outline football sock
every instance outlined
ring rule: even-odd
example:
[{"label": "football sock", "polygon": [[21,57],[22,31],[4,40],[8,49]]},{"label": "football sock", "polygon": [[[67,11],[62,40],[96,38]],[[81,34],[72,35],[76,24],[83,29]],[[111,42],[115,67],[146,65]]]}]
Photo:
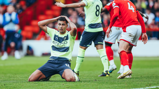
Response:
[{"label": "football sock", "polygon": [[121,51],[120,54],[120,56],[123,66],[128,65],[128,56],[126,52],[125,51]]},{"label": "football sock", "polygon": [[130,70],[131,69],[133,60],[133,56],[131,52],[127,52],[128,58],[128,62]]},{"label": "football sock", "polygon": [[124,68],[124,66],[122,64],[120,67],[120,70],[123,70]]},{"label": "football sock", "polygon": [[109,61],[113,60],[113,51],[111,47],[112,46],[105,46],[107,56]]},{"label": "football sock", "polygon": [[108,60],[105,52],[104,49],[101,49],[97,50],[97,51],[100,56],[102,63],[104,67],[104,72],[103,70],[104,74],[107,69],[108,71]]},{"label": "football sock", "polygon": [[[120,53],[120,57],[124,67],[124,72],[128,70],[129,70],[128,61],[128,56],[126,52],[125,51],[121,51]],[[127,67],[128,67],[128,68],[127,69]]]},{"label": "football sock", "polygon": [[128,65],[125,65],[124,68],[124,72],[123,73],[128,71],[129,70],[130,70]]},{"label": "football sock", "polygon": [[83,62],[83,61],[85,54],[85,50],[81,48],[79,48],[78,51],[78,55],[76,61],[76,65],[74,69],[75,72],[77,73],[78,72],[82,62]]},{"label": "football sock", "polygon": [[123,63],[120,57],[120,64],[121,62],[120,70],[123,70],[124,68]]}]

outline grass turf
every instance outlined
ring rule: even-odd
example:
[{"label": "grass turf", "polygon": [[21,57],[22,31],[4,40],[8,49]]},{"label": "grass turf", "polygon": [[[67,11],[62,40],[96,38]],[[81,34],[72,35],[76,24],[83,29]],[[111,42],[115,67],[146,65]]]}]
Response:
[{"label": "grass turf", "polygon": [[[66,83],[64,79],[61,79],[60,75],[55,75],[51,77],[50,81],[30,82],[27,81],[30,74],[45,63],[46,63],[49,58],[48,56],[46,57],[36,57],[28,56],[18,60],[17,60],[13,57],[8,57],[10,58],[2,62],[0,59],[0,89],[107,89],[122,89],[139,88],[153,86],[159,86],[159,57],[134,57],[133,65],[132,68],[133,74],[131,79],[117,79],[118,73],[117,75],[117,70],[118,72],[120,66],[119,59],[118,57],[115,57],[115,62],[117,66],[118,69],[113,72],[110,77],[98,77],[98,75],[102,73],[103,69],[103,66],[101,62],[99,57],[85,57],[84,61],[80,69],[80,82],[67,82]],[[73,69],[75,65],[76,58],[74,57],[72,61],[72,65],[71,68]]]}]

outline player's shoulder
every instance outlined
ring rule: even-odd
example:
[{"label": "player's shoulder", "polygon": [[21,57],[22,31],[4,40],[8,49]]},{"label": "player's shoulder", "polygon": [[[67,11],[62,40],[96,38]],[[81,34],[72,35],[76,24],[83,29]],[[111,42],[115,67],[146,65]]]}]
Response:
[{"label": "player's shoulder", "polygon": [[112,2],[110,2],[107,4],[105,5],[110,6],[113,4],[113,0]]},{"label": "player's shoulder", "polygon": [[126,1],[126,2],[130,0],[115,0],[112,2],[117,3],[122,3]]}]

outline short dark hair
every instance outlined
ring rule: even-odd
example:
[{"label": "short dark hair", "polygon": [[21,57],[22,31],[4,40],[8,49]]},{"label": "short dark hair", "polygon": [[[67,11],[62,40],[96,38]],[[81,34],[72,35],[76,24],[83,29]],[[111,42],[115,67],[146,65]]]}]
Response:
[{"label": "short dark hair", "polygon": [[61,17],[56,20],[58,21],[66,21],[67,24],[68,22],[65,17]]}]

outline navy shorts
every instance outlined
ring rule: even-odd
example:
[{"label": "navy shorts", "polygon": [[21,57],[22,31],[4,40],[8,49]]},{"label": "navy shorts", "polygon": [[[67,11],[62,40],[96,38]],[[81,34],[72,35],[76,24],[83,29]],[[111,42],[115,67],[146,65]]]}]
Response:
[{"label": "navy shorts", "polygon": [[65,69],[69,69],[72,70],[70,67],[71,64],[69,60],[48,60],[47,63],[46,63],[42,66],[39,68],[38,68],[46,77],[47,78],[55,74],[60,74],[62,78],[62,75]]},{"label": "navy shorts", "polygon": [[84,31],[82,34],[80,41],[80,46],[87,47],[88,47],[92,44],[92,40],[93,41],[95,45],[102,44],[103,45],[104,36],[105,36],[104,32],[103,31],[97,32],[88,32]]}]

